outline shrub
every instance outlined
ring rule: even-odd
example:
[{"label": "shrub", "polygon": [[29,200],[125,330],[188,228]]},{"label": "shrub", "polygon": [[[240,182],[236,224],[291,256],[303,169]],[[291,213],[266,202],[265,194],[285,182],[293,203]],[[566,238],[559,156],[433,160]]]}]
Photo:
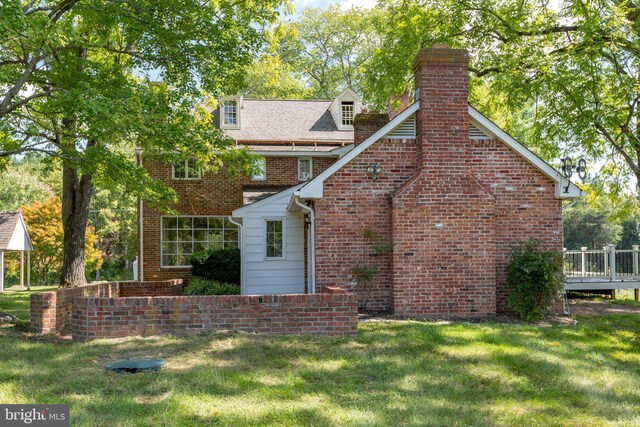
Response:
[{"label": "shrub", "polygon": [[546,315],[551,311],[554,302],[563,287],[563,257],[560,251],[542,249],[538,241],[532,239],[525,242],[521,242],[511,253],[507,277],[507,283],[512,293],[507,298],[508,305],[513,308],[521,319],[527,321],[537,320]]},{"label": "shrub", "polygon": [[240,286],[236,284],[227,283],[204,279],[204,278],[195,277],[195,278],[190,279],[184,291],[185,295],[240,295]]},{"label": "shrub", "polygon": [[192,273],[195,276],[219,282],[223,282],[240,285],[240,250],[237,248],[225,248],[223,249],[211,248],[203,252],[194,253],[191,257]]}]

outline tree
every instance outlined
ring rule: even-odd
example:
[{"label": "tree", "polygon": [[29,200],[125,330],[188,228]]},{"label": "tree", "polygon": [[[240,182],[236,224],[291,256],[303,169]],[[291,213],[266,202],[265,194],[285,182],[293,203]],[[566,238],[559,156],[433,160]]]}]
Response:
[{"label": "tree", "polygon": [[[136,146],[166,162],[191,156],[205,169],[215,170],[226,161],[234,172],[251,169],[248,151],[232,149],[235,142],[209,125],[210,116],[202,102],[212,107],[210,96],[237,90],[242,79],[244,67],[248,65],[263,41],[263,27],[277,18],[283,0],[265,0],[258,2],[171,0],[97,0],[27,1],[9,0],[3,3],[0,21],[0,156],[5,165],[10,156],[36,151],[59,159],[62,165],[62,217],[64,258],[61,281],[62,286],[73,286],[84,283],[84,238],[94,186],[132,193],[165,210],[175,199],[175,193],[149,177],[128,153]],[[163,83],[152,82],[148,75],[158,73]]]},{"label": "tree", "polygon": [[262,99],[305,99],[310,97],[311,91],[304,87],[303,83],[294,75],[294,71],[292,66],[283,62],[277,53],[266,53],[258,59],[248,68],[244,86],[242,91],[246,97]]},{"label": "tree", "polygon": [[[63,255],[60,250],[63,243],[63,228],[61,219],[62,205],[60,198],[55,196],[49,198],[42,202],[37,201],[22,207],[22,211],[34,249],[31,258],[33,272],[39,285],[47,285],[59,278],[63,264]],[[85,231],[84,242],[85,264],[88,272],[98,269],[102,263],[102,254],[96,247],[97,237],[92,226],[88,226]]]},{"label": "tree", "polygon": [[391,0],[386,3],[386,11],[395,23],[386,27],[383,45],[376,53],[368,79],[369,90],[381,105],[392,94],[403,93],[411,74],[411,62],[418,49],[440,41],[470,50],[471,88],[483,83],[494,94],[503,98],[511,111],[533,101],[535,106],[533,143],[549,158],[565,154],[582,155],[608,162],[601,174],[615,192],[626,185],[630,175],[640,179],[640,142],[639,113],[640,93],[637,82],[640,76],[640,4],[631,1],[609,0],[590,2],[567,0],[556,3],[540,0],[524,2],[513,0],[487,1],[482,0],[442,1],[426,0],[410,2]]},{"label": "tree", "polygon": [[563,217],[564,247],[571,250],[576,250],[582,247],[586,247],[590,249],[602,249],[603,245],[616,244],[620,240],[622,232],[622,227],[617,219],[613,215],[612,208],[605,198],[602,203],[599,207],[595,207],[582,200],[578,201],[574,206],[565,210]]},{"label": "tree", "polygon": [[323,99],[331,99],[338,95],[344,88],[349,87],[361,93],[361,84],[368,69],[367,64],[380,42],[376,25],[381,15],[376,11],[359,8],[352,8],[343,12],[338,5],[333,5],[326,9],[307,8],[302,11],[298,20],[291,24],[283,24],[276,34],[278,42],[277,52],[284,63],[290,65],[298,76],[309,88],[314,98]]},{"label": "tree", "polygon": [[0,181],[0,211],[13,211],[17,210],[23,205],[31,203],[37,200],[43,200],[55,194],[51,187],[42,181],[40,177],[34,169],[34,163],[28,160],[24,160],[21,162],[16,162],[8,165],[5,173]]}]

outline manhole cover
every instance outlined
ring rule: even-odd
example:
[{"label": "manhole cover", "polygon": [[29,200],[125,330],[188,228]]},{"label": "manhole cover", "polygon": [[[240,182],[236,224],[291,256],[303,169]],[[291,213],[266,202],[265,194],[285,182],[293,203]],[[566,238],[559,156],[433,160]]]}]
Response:
[{"label": "manhole cover", "polygon": [[153,372],[159,371],[165,362],[163,359],[126,359],[122,360],[117,360],[106,365],[106,369],[116,372],[123,373]]}]

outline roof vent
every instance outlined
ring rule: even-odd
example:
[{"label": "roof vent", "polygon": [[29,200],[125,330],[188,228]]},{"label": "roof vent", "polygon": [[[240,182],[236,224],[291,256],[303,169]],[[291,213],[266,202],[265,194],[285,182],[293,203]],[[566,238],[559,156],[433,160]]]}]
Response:
[{"label": "roof vent", "polygon": [[384,137],[388,138],[407,139],[412,139],[416,138],[416,118],[415,113],[402,122],[391,131]]},{"label": "roof vent", "polygon": [[492,138],[472,123],[469,123],[469,139],[476,140],[485,140],[492,139]]}]

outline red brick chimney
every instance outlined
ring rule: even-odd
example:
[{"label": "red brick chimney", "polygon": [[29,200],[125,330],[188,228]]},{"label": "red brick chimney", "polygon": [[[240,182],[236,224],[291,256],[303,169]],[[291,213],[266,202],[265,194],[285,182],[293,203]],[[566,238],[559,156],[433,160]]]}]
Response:
[{"label": "red brick chimney", "polygon": [[417,55],[413,64],[416,88],[419,92],[420,109],[417,116],[416,133],[418,137],[419,161],[424,159],[423,166],[427,164],[429,168],[439,168],[451,169],[451,160],[456,159],[455,163],[459,165],[463,162],[468,144],[468,68],[469,59],[467,51],[463,49],[452,49],[443,44],[437,44],[430,48],[422,49]]},{"label": "red brick chimney", "polygon": [[389,115],[375,112],[361,112],[354,117],[354,144],[357,146],[389,122]]}]

